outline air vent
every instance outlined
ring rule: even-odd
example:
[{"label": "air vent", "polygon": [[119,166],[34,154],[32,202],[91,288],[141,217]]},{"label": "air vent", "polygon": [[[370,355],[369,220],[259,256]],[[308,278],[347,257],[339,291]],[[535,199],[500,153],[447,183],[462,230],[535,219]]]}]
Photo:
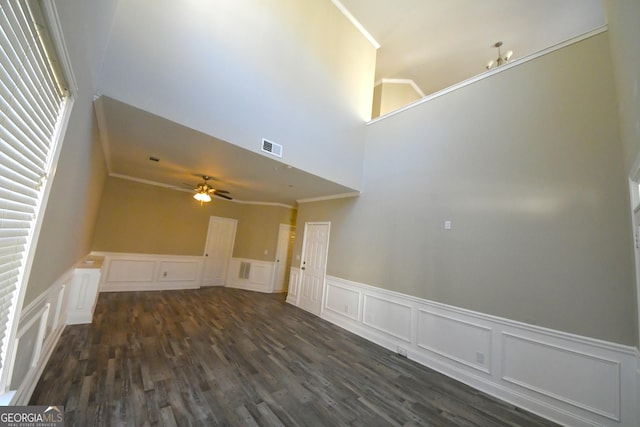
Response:
[{"label": "air vent", "polygon": [[251,263],[242,261],[240,264],[239,277],[241,279],[249,279],[250,277],[250,273]]},{"label": "air vent", "polygon": [[283,149],[282,145],[263,139],[262,142],[262,148],[261,146],[262,151],[266,152],[275,156],[282,158],[282,149]]}]

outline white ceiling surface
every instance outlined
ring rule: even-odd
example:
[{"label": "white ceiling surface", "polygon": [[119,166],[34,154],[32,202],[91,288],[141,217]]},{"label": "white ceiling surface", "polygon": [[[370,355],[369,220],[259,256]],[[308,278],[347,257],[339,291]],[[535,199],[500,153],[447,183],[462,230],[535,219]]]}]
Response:
[{"label": "white ceiling surface", "polygon": [[[378,52],[376,78],[413,79],[426,95],[483,72],[486,63],[498,55],[493,45],[498,40],[504,41],[504,50],[513,50],[515,60],[605,25],[602,0],[340,0],[345,7],[376,40],[381,46]],[[183,188],[185,183],[196,185],[200,180],[197,175],[214,176],[213,185],[230,192],[235,200],[296,206],[296,201],[354,193],[351,189],[288,166],[273,158],[244,149],[104,96],[96,101],[111,174]],[[157,163],[149,160],[149,155],[161,159]]]},{"label": "white ceiling surface", "polygon": [[380,45],[377,53],[376,82],[383,78],[412,79],[425,94],[429,94],[484,72],[488,61],[497,58],[497,50],[493,45],[498,41],[503,41],[502,53],[510,50],[514,51],[513,59],[517,59],[542,50],[603,26],[606,22],[602,0],[339,0]]},{"label": "white ceiling surface", "polygon": [[[228,191],[234,200],[295,206],[297,200],[319,198],[341,194],[352,194],[354,190],[288,166],[274,159],[228,143],[105,96],[101,96],[95,102],[98,113],[103,142],[107,147],[111,175],[132,178],[184,190],[190,190],[203,181],[202,176],[207,175],[213,179],[209,182],[214,188]],[[150,157],[158,158],[159,162],[151,161]]]}]

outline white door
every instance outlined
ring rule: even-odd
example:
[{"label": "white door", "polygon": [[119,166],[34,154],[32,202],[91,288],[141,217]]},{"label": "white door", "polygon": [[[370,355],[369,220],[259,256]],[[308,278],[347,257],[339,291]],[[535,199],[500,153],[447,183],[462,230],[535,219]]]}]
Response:
[{"label": "white door", "polygon": [[[640,203],[635,208],[633,212],[634,238],[635,250],[636,272],[636,287],[637,309],[638,323],[640,326]],[[640,329],[638,332],[638,337],[640,340]],[[640,189],[640,186],[636,183],[637,189]]]},{"label": "white door", "polygon": [[276,261],[274,271],[273,292],[286,292],[288,285],[288,271],[290,266],[293,244],[295,237],[295,227],[287,224],[280,224],[278,238],[276,253]]},{"label": "white door", "polygon": [[237,220],[212,216],[209,221],[209,225],[204,257],[204,266],[202,286],[225,286],[227,270],[232,255],[237,223]]},{"label": "white door", "polygon": [[327,221],[322,223],[305,223],[305,228],[303,244],[300,282],[299,303],[300,307],[317,315],[320,315],[325,278],[328,250],[330,225]]}]

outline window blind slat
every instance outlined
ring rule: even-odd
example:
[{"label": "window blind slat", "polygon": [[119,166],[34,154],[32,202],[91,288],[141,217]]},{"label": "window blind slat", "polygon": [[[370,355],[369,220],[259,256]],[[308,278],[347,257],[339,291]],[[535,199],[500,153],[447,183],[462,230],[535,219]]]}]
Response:
[{"label": "window blind slat", "polygon": [[49,131],[53,129],[54,123],[53,118],[45,105],[39,103],[38,97],[34,96],[33,92],[38,89],[38,86],[33,84],[25,73],[23,67],[17,68],[14,62],[26,59],[20,55],[11,48],[12,41],[9,39],[0,38],[0,64],[2,65],[3,79],[16,99],[20,100],[26,108],[35,119],[40,121],[39,126]]},{"label": "window blind slat", "polygon": [[41,82],[42,91],[40,93],[43,99],[47,100],[50,107],[50,111],[54,113],[54,123],[57,116],[55,113],[58,109],[57,105],[62,96],[57,89],[57,84],[52,66],[47,57],[43,40],[40,38],[29,3],[27,1],[27,8],[18,8],[14,9],[14,13],[20,22],[23,35],[31,49],[27,50],[31,60],[27,62],[34,72],[34,81]]},{"label": "window blind slat", "polygon": [[18,287],[24,282],[25,259],[29,250],[42,196],[41,182],[47,175],[52,150],[55,144],[54,137],[61,116],[66,94],[60,74],[50,62],[50,58],[55,58],[55,51],[46,49],[50,44],[39,3],[35,0],[3,0],[0,4],[0,214],[0,370],[4,365],[7,348],[12,309],[16,301]]},{"label": "window blind slat", "polygon": [[0,82],[0,114],[2,114],[0,121],[10,120],[14,122],[14,126],[16,126],[36,144],[41,152],[47,152],[49,142],[46,133],[36,124],[34,124],[28,113],[24,108],[20,102],[11,102],[11,100],[15,100],[4,82]]},{"label": "window blind slat", "polygon": [[0,146],[2,146],[3,153],[8,156],[16,162],[21,164],[27,168],[33,171],[37,174],[44,170],[45,160],[39,158],[18,139],[4,128],[0,128]]}]

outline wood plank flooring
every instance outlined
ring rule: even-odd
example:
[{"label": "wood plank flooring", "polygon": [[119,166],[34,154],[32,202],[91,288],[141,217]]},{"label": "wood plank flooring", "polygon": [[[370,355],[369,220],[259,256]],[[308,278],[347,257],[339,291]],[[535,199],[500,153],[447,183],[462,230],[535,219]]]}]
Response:
[{"label": "wood plank flooring", "polygon": [[300,309],[284,304],[284,295],[270,295],[225,288],[204,288],[196,290],[149,292],[106,293],[100,295],[92,324],[72,326],[66,328],[32,396],[31,405],[65,405],[66,426],[343,426],[551,426],[555,424],[488,396],[360,338]]}]

